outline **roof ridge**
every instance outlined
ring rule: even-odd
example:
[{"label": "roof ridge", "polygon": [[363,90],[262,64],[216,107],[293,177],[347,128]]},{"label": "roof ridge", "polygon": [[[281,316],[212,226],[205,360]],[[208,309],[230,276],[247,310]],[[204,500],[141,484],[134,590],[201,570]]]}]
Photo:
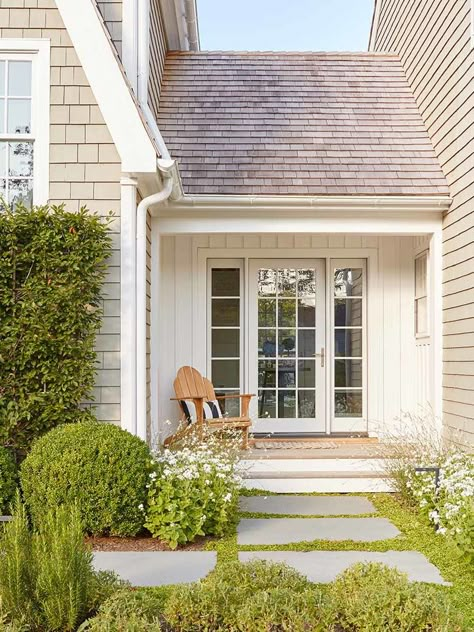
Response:
[{"label": "roof ridge", "polygon": [[166,55],[183,56],[210,56],[214,55],[245,56],[317,56],[338,56],[369,57],[377,57],[400,58],[396,53],[388,52],[356,51],[268,51],[264,50],[260,51],[217,50],[211,50],[209,51],[201,50],[199,51],[169,51]]}]

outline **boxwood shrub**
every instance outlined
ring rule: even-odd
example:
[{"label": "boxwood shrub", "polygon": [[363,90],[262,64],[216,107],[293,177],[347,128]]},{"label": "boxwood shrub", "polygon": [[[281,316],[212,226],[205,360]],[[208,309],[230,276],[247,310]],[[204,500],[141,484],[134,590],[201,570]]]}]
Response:
[{"label": "boxwood shrub", "polygon": [[17,470],[15,461],[10,451],[0,445],[0,514],[9,512],[9,506],[13,498],[17,484]]},{"label": "boxwood shrub", "polygon": [[142,529],[144,520],[143,506],[146,502],[146,485],[149,475],[151,456],[147,445],[140,439],[114,425],[102,424],[97,421],[59,426],[37,440],[21,466],[21,484],[25,501],[34,524],[39,525],[46,511],[63,503],[77,503],[79,508],[85,532],[95,535],[133,536]]}]

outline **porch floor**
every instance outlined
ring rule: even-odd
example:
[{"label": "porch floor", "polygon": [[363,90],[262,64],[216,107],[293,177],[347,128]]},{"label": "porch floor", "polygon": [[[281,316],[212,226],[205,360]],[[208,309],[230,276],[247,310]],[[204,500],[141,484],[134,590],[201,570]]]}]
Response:
[{"label": "porch floor", "polygon": [[381,458],[382,448],[377,438],[343,438],[327,436],[314,438],[255,438],[251,440],[249,450],[243,453],[244,460],[281,459],[336,459],[359,458],[368,459]]}]

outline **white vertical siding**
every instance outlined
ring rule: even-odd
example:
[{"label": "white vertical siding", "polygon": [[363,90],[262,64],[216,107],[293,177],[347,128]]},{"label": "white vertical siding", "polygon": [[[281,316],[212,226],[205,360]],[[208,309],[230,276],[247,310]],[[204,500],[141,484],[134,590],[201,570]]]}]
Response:
[{"label": "white vertical siding", "polygon": [[[413,323],[414,291],[414,246],[412,237],[383,237],[355,235],[260,235],[216,234],[208,235],[161,237],[160,310],[160,330],[157,338],[159,375],[157,413],[160,427],[166,419],[176,422],[178,415],[177,404],[169,401],[173,394],[173,382],[178,368],[187,363],[205,371],[206,332],[197,320],[205,285],[202,278],[198,280],[198,249],[208,249],[209,257],[213,256],[212,249],[224,249],[229,258],[244,258],[249,250],[258,251],[261,258],[265,258],[265,252],[274,249],[291,249],[295,258],[301,257],[301,250],[314,249],[313,257],[318,257],[318,248],[339,248],[337,258],[341,256],[341,249],[372,248],[378,254],[377,286],[381,305],[382,323],[368,323],[368,333],[377,332],[383,346],[382,379],[374,368],[369,376],[369,388],[378,389],[377,385],[381,384],[382,395],[378,413],[368,420],[374,429],[390,423],[404,412],[416,411],[417,405],[427,406],[430,364],[428,360],[430,351],[429,344],[425,347],[423,356],[419,356],[415,343]],[[369,356],[369,374],[372,365]]]},{"label": "white vertical siding", "polygon": [[474,51],[471,40],[472,0],[431,0],[427,2],[414,2],[407,0],[379,0],[379,19],[373,43],[374,51],[395,52],[399,55],[450,188],[453,203],[444,223],[443,238],[443,319],[444,323],[443,340],[444,353],[443,374],[443,416],[447,433],[455,441],[465,446],[474,444],[474,294],[473,286],[474,238]]}]

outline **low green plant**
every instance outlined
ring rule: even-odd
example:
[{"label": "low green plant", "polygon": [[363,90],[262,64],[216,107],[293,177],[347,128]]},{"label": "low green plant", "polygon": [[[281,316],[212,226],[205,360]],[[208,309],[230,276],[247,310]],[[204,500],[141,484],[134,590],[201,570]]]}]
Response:
[{"label": "low green plant", "polygon": [[174,549],[180,544],[192,541],[198,536],[211,535],[222,536],[236,520],[239,490],[241,481],[238,471],[238,456],[240,449],[240,437],[222,437],[210,434],[203,440],[196,436],[188,438],[186,443],[175,450],[165,450],[155,456],[155,466],[150,475],[148,486],[147,511],[145,525],[152,535],[165,541]]},{"label": "low green plant", "polygon": [[167,600],[164,610],[164,618],[175,632],[233,630],[247,632],[273,630],[294,630],[295,632],[328,630],[330,623],[330,609],[324,607],[321,594],[318,588],[297,572],[284,564],[275,564],[257,560],[245,564],[234,562],[219,565],[206,579],[198,583],[176,587]]},{"label": "low green plant", "polygon": [[342,629],[354,632],[454,632],[462,629],[452,614],[447,594],[433,586],[421,584],[410,584],[406,575],[381,564],[371,563],[369,564],[356,564],[338,577],[331,588],[331,594],[338,624]]},{"label": "low green plant", "polygon": [[87,617],[95,612],[103,599],[122,587],[126,584],[111,574],[96,573],[92,566],[92,554],[84,542],[79,512],[76,507],[60,506],[46,514],[38,531],[30,531],[25,509],[17,495],[12,521],[4,526],[0,539],[0,617],[14,629],[72,632]]},{"label": "low green plant", "polygon": [[17,485],[17,467],[11,451],[1,446],[0,447],[0,514],[9,510],[9,505],[13,499]]},{"label": "low green plant", "polygon": [[150,468],[150,452],[145,442],[114,425],[91,422],[70,424],[57,427],[36,441],[21,467],[21,484],[26,504],[35,525],[40,525],[45,513],[55,506],[75,503],[79,510],[84,531],[95,535],[104,534],[131,536],[139,532],[143,527],[144,518],[143,507],[146,502],[146,485]]}]

